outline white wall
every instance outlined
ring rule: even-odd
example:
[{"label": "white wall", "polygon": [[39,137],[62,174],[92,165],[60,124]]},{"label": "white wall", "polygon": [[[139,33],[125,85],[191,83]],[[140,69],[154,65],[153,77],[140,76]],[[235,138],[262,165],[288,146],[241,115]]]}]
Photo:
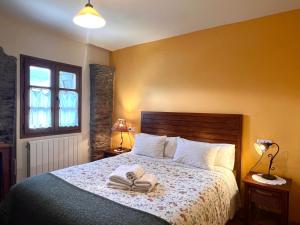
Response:
[{"label": "white wall", "polygon": [[19,181],[25,178],[27,174],[27,158],[25,146],[29,139],[20,139],[20,108],[19,61],[20,54],[24,54],[47,59],[80,66],[83,66],[82,93],[82,143],[81,162],[87,162],[89,158],[88,147],[89,149],[89,111],[90,107],[89,92],[89,64],[94,63],[106,65],[109,65],[109,51],[100,48],[75,41],[59,33],[39,25],[35,24],[15,18],[9,18],[6,16],[0,15],[0,46],[3,47],[6,54],[15,56],[18,59],[17,64],[17,180]]}]

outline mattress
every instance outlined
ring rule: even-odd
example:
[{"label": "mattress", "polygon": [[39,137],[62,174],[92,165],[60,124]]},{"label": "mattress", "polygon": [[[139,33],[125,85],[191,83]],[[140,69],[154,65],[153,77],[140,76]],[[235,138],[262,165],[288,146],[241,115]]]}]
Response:
[{"label": "mattress", "polygon": [[[161,218],[171,224],[180,224],[185,225],[192,224],[219,225],[224,224],[233,216],[238,204],[238,188],[232,171],[219,167],[212,171],[197,168],[174,162],[170,159],[156,159],[148,157],[135,155],[131,153],[121,154],[121,155],[97,161],[52,172],[52,174],[79,188],[123,205],[146,212]],[[141,193],[130,191],[124,191],[107,188],[105,184],[108,176],[112,172],[120,165],[129,165],[137,163],[141,164],[147,173],[151,173],[157,176],[158,182],[154,190],[148,193]]]}]

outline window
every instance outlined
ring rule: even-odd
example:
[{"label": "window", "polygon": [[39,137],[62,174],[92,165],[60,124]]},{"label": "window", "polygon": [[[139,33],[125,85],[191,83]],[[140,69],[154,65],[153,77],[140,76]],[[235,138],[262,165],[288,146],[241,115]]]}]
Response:
[{"label": "window", "polygon": [[81,130],[81,67],[70,65],[37,58],[23,55],[21,55],[21,72],[20,70],[21,79],[21,138],[49,135],[78,132],[82,131]]}]

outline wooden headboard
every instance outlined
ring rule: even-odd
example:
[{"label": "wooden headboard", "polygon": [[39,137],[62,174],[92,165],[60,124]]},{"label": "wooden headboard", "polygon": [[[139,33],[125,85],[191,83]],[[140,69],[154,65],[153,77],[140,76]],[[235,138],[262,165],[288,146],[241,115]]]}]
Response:
[{"label": "wooden headboard", "polygon": [[241,174],[241,163],[242,141],[242,122],[243,116],[238,114],[219,114],[197,113],[160,112],[142,112],[141,117],[141,132],[156,135],[179,136],[191,140],[213,143],[224,143],[235,144],[236,148],[235,159],[235,165],[234,170],[238,186],[240,186]]}]

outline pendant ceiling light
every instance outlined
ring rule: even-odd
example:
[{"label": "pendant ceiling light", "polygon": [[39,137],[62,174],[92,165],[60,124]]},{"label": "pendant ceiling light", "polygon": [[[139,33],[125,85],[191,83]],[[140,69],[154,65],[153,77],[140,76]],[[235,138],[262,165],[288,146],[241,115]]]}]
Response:
[{"label": "pendant ceiling light", "polygon": [[77,15],[74,17],[73,22],[77,25],[86,28],[92,28],[90,29],[100,28],[104,26],[105,26],[106,23],[104,19],[93,7],[93,6],[90,2],[90,0],[88,0],[88,2],[83,9],[79,11]]}]

